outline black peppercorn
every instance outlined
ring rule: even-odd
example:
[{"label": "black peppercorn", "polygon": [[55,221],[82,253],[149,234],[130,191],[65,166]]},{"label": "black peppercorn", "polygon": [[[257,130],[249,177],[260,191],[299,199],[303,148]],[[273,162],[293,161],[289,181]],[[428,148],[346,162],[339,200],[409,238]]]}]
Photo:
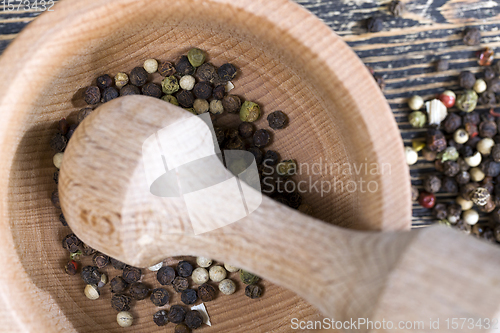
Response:
[{"label": "black peppercorn", "polygon": [[252,136],[254,131],[254,127],[252,123],[248,122],[243,122],[239,125],[238,129],[239,135],[244,138],[248,138]]},{"label": "black peppercorn", "polygon": [[480,123],[479,128],[479,135],[484,138],[490,138],[494,137],[497,133],[497,124],[493,121],[491,121],[487,120]]},{"label": "black peppercorn", "polygon": [[67,222],[62,212],[59,216],[59,220],[62,224],[64,226],[68,226]]},{"label": "black peppercorn", "polygon": [[288,202],[288,206],[294,209],[298,209],[302,202],[302,196],[297,192],[290,192],[292,193],[287,193],[286,192],[285,197]]},{"label": "black peppercorn", "polygon": [[132,298],[139,300],[143,300],[143,299],[147,298],[150,292],[150,288],[148,288],[145,284],[140,282],[137,282],[130,285],[130,287],[129,292]]},{"label": "black peppercorn", "polygon": [[270,166],[273,166],[277,164],[279,160],[279,155],[276,151],[272,150],[267,150],[264,156],[263,163]]},{"label": "black peppercorn", "polygon": [[479,186],[477,183],[471,183],[473,182],[466,184],[460,188],[460,192],[462,197],[467,200],[471,200],[471,196],[473,193]]},{"label": "black peppercorn", "polygon": [[446,176],[451,177],[455,177],[460,171],[460,169],[459,164],[453,161],[447,161],[443,163],[443,171]]},{"label": "black peppercorn", "polygon": [[159,85],[152,82],[149,82],[142,86],[142,93],[143,95],[152,97],[157,98],[161,98],[163,93],[162,90],[162,89]]},{"label": "black peppercorn", "polygon": [[59,174],[59,170],[56,170],[53,175],[53,179],[56,185],[58,184]]},{"label": "black peppercorn", "polygon": [[464,31],[464,35],[463,40],[464,44],[470,46],[476,46],[480,44],[481,40],[481,34],[479,29],[475,27],[469,27]]},{"label": "black peppercorn", "polygon": [[59,197],[59,192],[57,190],[52,193],[51,198],[52,203],[56,209],[61,209]]},{"label": "black peppercorn", "polygon": [[168,322],[168,318],[167,311],[165,310],[158,310],[153,316],[153,320],[157,326],[165,326]]},{"label": "black peppercorn", "polygon": [[189,262],[185,261],[181,261],[177,264],[176,268],[177,274],[181,277],[187,277],[191,276],[193,270],[193,266]]},{"label": "black peppercorn", "polygon": [[216,296],[216,291],[214,287],[209,284],[205,283],[198,287],[198,295],[200,299],[204,302],[208,302],[214,300]]},{"label": "black peppercorn", "polygon": [[96,253],[93,258],[93,264],[99,268],[103,268],[109,264],[110,260],[108,256],[101,253]]},{"label": "black peppercorn", "polygon": [[176,70],[174,66],[171,62],[166,61],[160,63],[157,70],[160,75],[165,77],[173,75],[176,73]]},{"label": "black peppercorn", "polygon": [[126,267],[126,264],[116,259],[111,257],[110,260],[111,264],[115,269],[122,270]]},{"label": "black peppercorn", "polygon": [[238,96],[234,95],[226,95],[222,100],[223,108],[229,113],[239,113],[241,108],[241,100]]},{"label": "black peppercorn", "polygon": [[219,78],[223,81],[229,81],[233,79],[234,79],[237,74],[237,70],[235,66],[229,63],[226,63],[219,67],[217,71]]},{"label": "black peppercorn", "polygon": [[96,285],[100,282],[102,274],[99,272],[97,267],[93,266],[86,266],[82,268],[81,276],[83,280],[86,284],[92,284]]},{"label": "black peppercorn", "polygon": [[[461,171],[456,175],[455,179],[457,184],[458,183],[460,185],[464,185],[468,183],[470,180],[470,173],[466,171]],[[447,191],[445,192],[453,193],[455,192]]]},{"label": "black peppercorn", "polygon": [[84,243],[82,245],[82,252],[84,256],[88,256],[92,255],[96,253],[96,250]]},{"label": "black peppercorn", "polygon": [[86,103],[90,105],[94,105],[100,102],[101,98],[101,93],[98,87],[96,86],[90,86],[85,89],[84,94],[84,99]]},{"label": "black peppercorn", "polygon": [[500,78],[495,78],[490,81],[488,86],[490,90],[497,94],[500,93]]},{"label": "black peppercorn", "polygon": [[185,320],[185,322],[188,327],[192,329],[196,329],[200,327],[201,326],[203,322],[203,318],[201,314],[197,311],[195,310],[191,310],[186,313]]},{"label": "black peppercorn", "polygon": [[269,114],[267,118],[269,125],[272,129],[282,129],[287,126],[288,122],[288,118],[286,114],[281,111],[275,111],[270,114]]},{"label": "black peppercorn", "polygon": [[262,294],[262,290],[260,286],[254,284],[252,285],[247,285],[245,289],[245,295],[250,298],[253,299],[260,298]]},{"label": "black peppercorn", "polygon": [[104,75],[100,76],[99,76],[96,81],[97,86],[101,89],[104,90],[109,87],[111,87],[113,83],[113,79],[107,74]]},{"label": "black peppercorn", "polygon": [[433,209],[433,214],[437,219],[442,220],[446,218],[447,216],[447,212],[446,205],[442,203],[437,203]]},{"label": "black peppercorn", "polygon": [[372,17],[367,20],[366,25],[368,31],[373,33],[381,31],[383,28],[383,22],[381,18],[377,17]]},{"label": "black peppercorn", "polygon": [[497,74],[492,66],[487,66],[489,67],[485,67],[484,73],[484,77],[487,81],[491,80],[496,77]]},{"label": "black peppercorn", "polygon": [[455,113],[449,113],[448,115],[443,122],[443,127],[444,131],[450,134],[455,132],[462,124],[462,118],[458,115]]},{"label": "black peppercorn", "polygon": [[163,306],[169,302],[169,295],[167,290],[163,288],[157,288],[152,291],[150,298],[153,304],[159,307]]},{"label": "black peppercorn", "polygon": [[76,124],[72,124],[74,125],[71,125],[69,129],[67,134],[66,135],[67,140],[71,140],[70,139],[72,136],[78,125]]},{"label": "black peppercorn", "polygon": [[182,323],[181,324],[177,324],[174,329],[174,333],[191,333],[191,330],[186,324]]},{"label": "black peppercorn", "polygon": [[430,151],[439,152],[443,151],[447,146],[446,138],[442,132],[436,129],[429,129],[427,132],[426,140],[427,144],[427,147]]},{"label": "black peppercorn", "polygon": [[140,89],[136,86],[129,84],[120,89],[120,96],[138,95],[142,94],[141,93]]},{"label": "black peppercorn", "polygon": [[225,132],[224,129],[223,129],[219,127],[214,127],[214,131],[217,139],[217,141],[220,147],[222,148],[223,145],[226,138]]},{"label": "black peppercorn", "polygon": [[121,277],[119,276],[115,276],[110,282],[111,293],[121,293],[125,291],[128,287],[129,284]]},{"label": "black peppercorn", "polygon": [[490,160],[488,160],[482,164],[482,169],[485,175],[489,177],[497,177],[499,174],[500,176],[500,163]]},{"label": "black peppercorn", "polygon": [[388,10],[389,8],[389,10],[393,16],[398,17],[402,16],[405,10],[405,6],[403,2],[397,0],[393,0],[389,5]]},{"label": "black peppercorn", "polygon": [[460,150],[460,152],[464,158],[472,156],[475,153],[473,147],[472,147],[469,145],[464,145]]},{"label": "black peppercorn", "polygon": [[174,290],[179,293],[189,288],[189,282],[187,278],[178,276],[178,277],[175,278],[172,283]]},{"label": "black peppercorn", "polygon": [[130,266],[126,266],[123,270],[123,277],[125,281],[131,284],[132,283],[134,283],[140,280],[142,273],[140,269],[135,267]]},{"label": "black peppercorn", "polygon": [[253,144],[257,147],[261,148],[264,147],[269,144],[270,138],[270,133],[265,129],[260,129],[256,131],[253,136]]},{"label": "black peppercorn", "polygon": [[229,150],[244,150],[245,146],[245,145],[242,138],[238,135],[237,136],[231,137],[226,138],[226,141],[225,148]]},{"label": "black peppercorn", "polygon": [[193,105],[195,99],[193,94],[191,91],[183,90],[177,94],[176,97],[178,102],[182,107],[187,108],[191,108]]},{"label": "black peppercorn", "polygon": [[73,253],[79,250],[82,244],[81,240],[74,234],[72,233],[64,237],[63,241],[62,242],[63,248],[69,251],[69,252]]},{"label": "black peppercorn", "polygon": [[[442,182],[441,189],[443,192],[450,193],[457,193],[458,191],[458,185],[456,180],[450,177],[445,177]],[[460,174],[460,172],[458,176],[457,174],[457,178]]]},{"label": "black peppercorn", "polygon": [[191,64],[188,59],[188,57],[183,55],[180,58],[175,66],[175,69],[178,74],[183,76],[184,75],[192,75],[195,73],[195,69]]},{"label": "black peppercorn", "polygon": [[198,298],[197,293],[195,290],[191,289],[187,289],[181,292],[181,300],[184,304],[188,305],[193,304],[197,301]]},{"label": "black peppercorn", "polygon": [[129,78],[131,84],[139,87],[144,85],[147,81],[148,79],[148,74],[146,70],[142,67],[135,67],[131,72]]},{"label": "black peppercorn", "polygon": [[214,99],[218,100],[222,100],[225,94],[225,89],[226,89],[224,85],[219,85],[213,89],[212,95]]},{"label": "black peppercorn", "polygon": [[[490,155],[493,159],[496,162],[500,162],[500,146],[499,144],[495,144],[492,149]],[[500,195],[500,192],[499,193]]]},{"label": "black peppercorn", "polygon": [[203,82],[196,83],[193,89],[193,92],[197,99],[204,99],[206,100],[212,96],[212,86],[207,82],[201,81]]},{"label": "black peppercorn", "polygon": [[102,95],[102,103],[105,103],[119,97],[119,93],[116,88],[112,87],[110,87],[105,89]]},{"label": "black peppercorn", "polygon": [[180,305],[174,305],[172,306],[171,306],[169,311],[168,314],[168,320],[172,322],[173,323],[180,323],[184,321],[186,313],[186,311],[184,307]]},{"label": "black peppercorn", "polygon": [[247,150],[253,154],[257,165],[261,164],[263,159],[263,154],[259,147],[251,147]]},{"label": "black peppercorn", "polygon": [[157,274],[157,278],[158,282],[162,285],[167,285],[172,283],[175,278],[176,274],[174,269],[171,267],[167,266],[163,266],[158,270]]},{"label": "black peppercorn", "polygon": [[441,59],[437,61],[436,66],[436,70],[439,72],[447,71],[449,68],[449,63],[448,61],[444,59]]},{"label": "black peppercorn", "polygon": [[469,71],[462,71],[459,76],[459,83],[460,87],[461,87],[468,90],[472,90],[476,81],[474,74]]},{"label": "black peppercorn", "polygon": [[479,98],[479,103],[482,105],[492,108],[496,105],[497,101],[496,100],[496,96],[494,92],[490,89],[487,89]]},{"label": "black peppercorn", "polygon": [[463,117],[463,122],[464,124],[469,123],[476,125],[478,125],[480,122],[481,121],[480,116],[477,112],[473,111],[474,112],[466,113]]},{"label": "black peppercorn", "polygon": [[200,81],[205,81],[211,83],[212,83],[219,79],[217,72],[217,68],[211,64],[209,63],[203,63],[196,71],[195,77]]},{"label": "black peppercorn", "polygon": [[[77,115],[77,122],[78,124],[82,122],[85,118],[93,112],[93,109],[91,108],[84,108],[80,110]],[[68,127],[65,133],[67,133],[69,129],[69,125]]]},{"label": "black peppercorn", "polygon": [[121,312],[122,311],[126,311],[130,310],[131,297],[125,295],[119,294],[114,294],[111,299],[111,304],[113,308],[117,311]]},{"label": "black peppercorn", "polygon": [[59,133],[58,133],[51,139],[50,144],[50,146],[53,150],[57,152],[61,152],[65,150],[68,141],[67,138],[65,136]]}]

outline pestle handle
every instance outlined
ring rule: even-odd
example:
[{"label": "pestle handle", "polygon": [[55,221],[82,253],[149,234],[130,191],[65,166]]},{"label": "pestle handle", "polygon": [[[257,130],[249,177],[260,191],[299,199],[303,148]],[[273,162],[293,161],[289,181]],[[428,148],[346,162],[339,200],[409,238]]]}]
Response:
[{"label": "pestle handle", "polygon": [[[168,103],[143,96],[129,96],[103,104],[79,126],[67,147],[60,175],[59,189],[62,209],[72,230],[86,243],[100,251],[134,266],[146,267],[174,255],[199,255],[216,258],[255,273],[265,279],[290,289],[320,309],[327,317],[342,321],[364,317],[374,321],[390,321],[397,325],[401,321],[423,321],[427,331],[432,320],[440,320],[440,331],[448,331],[445,319],[460,318],[497,318],[500,301],[500,249],[444,227],[438,227],[406,232],[377,233],[352,231],[333,226],[298,212],[265,197],[257,209],[244,218],[219,228],[221,220],[206,216],[204,226],[208,232],[197,233],[183,198],[159,197],[152,194],[145,178],[146,172],[142,156],[143,142],[153,134],[169,125],[183,126],[193,115]],[[224,207],[224,216],[230,216],[234,209],[234,195],[221,190],[215,197]],[[247,193],[256,192],[241,181],[242,192]],[[358,328],[352,331],[370,331],[369,327]],[[199,130],[201,142],[209,143]],[[396,327],[399,332],[406,330]]]}]

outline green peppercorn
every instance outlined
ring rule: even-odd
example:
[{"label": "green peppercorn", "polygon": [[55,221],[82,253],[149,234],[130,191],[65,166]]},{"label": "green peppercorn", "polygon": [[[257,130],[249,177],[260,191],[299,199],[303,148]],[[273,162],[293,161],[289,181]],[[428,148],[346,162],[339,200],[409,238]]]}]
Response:
[{"label": "green peppercorn", "polygon": [[199,115],[198,114],[195,108],[184,108],[185,110],[195,115]]},{"label": "green peppercorn", "polygon": [[259,277],[251,273],[244,270],[240,270],[240,278],[243,283],[249,285],[254,284],[259,281]]},{"label": "green peppercorn", "polygon": [[421,128],[425,126],[427,118],[425,114],[423,112],[419,111],[413,111],[408,117],[409,123],[415,128]]},{"label": "green peppercorn", "polygon": [[466,90],[461,94],[457,97],[455,105],[462,111],[467,112],[472,112],[476,107],[478,99],[478,96],[476,92],[472,90]]},{"label": "green peppercorn", "polygon": [[165,94],[170,95],[178,91],[179,89],[179,84],[177,78],[174,76],[173,75],[166,77],[162,82],[162,89]]},{"label": "green peppercorn", "polygon": [[455,147],[452,146],[447,148],[446,149],[438,154],[437,157],[439,159],[443,162],[448,161],[456,161],[459,157],[459,153]]},{"label": "green peppercorn", "polygon": [[291,176],[297,173],[297,165],[295,161],[291,159],[289,160],[285,160],[279,163],[278,164],[276,168],[277,172],[280,176]]},{"label": "green peppercorn", "polygon": [[240,109],[240,120],[246,122],[253,122],[257,120],[260,116],[260,108],[258,104],[253,102],[247,101],[245,101],[242,105]]},{"label": "green peppercorn", "polygon": [[175,96],[171,95],[166,95],[161,98],[161,99],[172,104],[176,106],[179,106],[179,104]]},{"label": "green peppercorn", "polygon": [[204,63],[206,56],[205,52],[197,48],[193,48],[188,51],[188,52],[187,56],[189,61],[193,67],[198,67],[202,65]]},{"label": "green peppercorn", "polygon": [[76,261],[80,261],[82,256],[82,251],[78,250],[78,251],[70,253],[70,259]]}]

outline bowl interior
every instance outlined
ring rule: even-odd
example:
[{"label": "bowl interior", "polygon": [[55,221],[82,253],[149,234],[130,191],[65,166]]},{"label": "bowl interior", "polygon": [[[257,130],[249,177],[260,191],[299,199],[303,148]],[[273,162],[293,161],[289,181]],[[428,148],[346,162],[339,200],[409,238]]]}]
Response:
[{"label": "bowl interior", "polygon": [[[364,89],[375,96],[375,100],[365,102],[367,106],[384,109],[382,97],[361,64],[347,48],[317,20],[296,5],[280,0],[255,9],[249,0],[234,5],[221,1],[89,1],[84,4],[68,1],[59,5],[51,18],[45,14],[27,29],[7,54],[6,59],[13,56],[38,28],[36,50],[23,70],[31,75],[24,89],[13,97],[20,120],[10,130],[10,135],[17,138],[8,176],[7,214],[14,244],[24,270],[39,292],[45,309],[53,308],[52,315],[60,319],[56,325],[66,329],[72,327],[80,332],[165,331],[154,324],[151,317],[158,309],[148,300],[138,302],[132,309],[137,322],[130,328],[122,329],[116,323],[116,312],[110,307],[110,288],[105,288],[99,300],[91,301],[83,296],[84,283],[78,276],[69,277],[62,268],[67,260],[67,252],[61,246],[61,240],[70,230],[62,226],[58,220],[59,211],[52,207],[49,196],[57,188],[52,179],[54,170],[49,142],[57,130],[56,122],[63,117],[74,123],[77,110],[86,106],[81,91],[103,73],[113,75],[120,71],[128,72],[148,58],[174,61],[193,46],[207,51],[209,61],[218,66],[229,61],[240,69],[233,93],[261,104],[264,116],[255,123],[258,128],[267,127],[266,115],[275,110],[282,110],[290,117],[290,126],[274,133],[270,148],[278,151],[283,159],[292,158],[304,164],[303,171],[294,180],[305,182],[308,190],[303,195],[304,201],[312,206],[316,218],[345,227],[376,230],[406,228],[409,222],[410,205],[404,201],[399,211],[388,213],[386,192],[393,188],[392,198],[408,196],[409,188],[401,154],[388,152],[400,143],[382,149],[361,114],[370,110],[360,110],[356,97],[363,94]],[[204,331],[289,331],[291,318],[320,319],[322,315],[292,292],[265,282],[265,296],[258,300],[246,299],[242,284],[235,295],[228,297],[221,295],[214,301],[206,304],[214,326]],[[307,33],[328,34],[326,43],[335,42],[339,52],[330,55],[347,64],[354,73],[359,73],[360,89],[354,93],[331,68],[340,64],[324,62],[324,57],[296,39],[298,32],[270,13],[278,8],[282,17],[289,12],[289,22],[305,22],[319,29]],[[398,138],[395,125],[386,109],[379,116],[386,125],[370,124],[387,130],[385,135]],[[238,115],[226,115],[218,120],[218,125],[226,126],[238,122]],[[360,190],[360,180],[377,185],[377,191]],[[151,272],[144,279],[153,286],[159,286]],[[173,305],[180,302],[180,298],[170,287]],[[388,172],[373,172],[374,167],[390,168]],[[118,271],[107,268],[110,277],[118,275]],[[159,83],[160,76],[154,75],[150,78]],[[362,168],[361,173],[351,169],[356,166]],[[34,61],[38,55],[45,61]],[[332,188],[326,193],[328,182]]]}]

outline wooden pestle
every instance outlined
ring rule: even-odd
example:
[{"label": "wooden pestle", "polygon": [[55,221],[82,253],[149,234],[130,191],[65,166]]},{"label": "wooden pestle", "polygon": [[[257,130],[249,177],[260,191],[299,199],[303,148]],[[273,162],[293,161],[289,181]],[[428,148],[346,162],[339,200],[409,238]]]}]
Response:
[{"label": "wooden pestle", "polygon": [[[76,130],[66,150],[60,174],[59,190],[62,209],[71,228],[84,242],[108,255],[134,266],[147,267],[168,257],[179,255],[199,255],[218,259],[257,274],[263,278],[292,290],[317,307],[327,316],[336,320],[367,318],[373,321],[390,321],[397,325],[399,321],[423,321],[427,330],[431,320],[440,320],[440,329],[432,331],[447,331],[446,318],[498,318],[500,301],[500,250],[496,247],[446,227],[434,227],[406,232],[362,232],[343,229],[302,214],[264,196],[260,207],[243,219],[206,233],[195,235],[184,200],[180,198],[163,198],[152,195],[146,183],[142,155],[143,142],[158,130],[175,123],[180,126],[195,116],[169,103],[142,96],[128,96],[104,104],[91,114]],[[222,191],[215,199],[229,204],[232,198]],[[200,131],[200,138],[193,136],[192,141],[207,142]],[[362,332],[371,330],[364,326],[352,330]],[[227,215],[234,208],[227,204]]]}]

